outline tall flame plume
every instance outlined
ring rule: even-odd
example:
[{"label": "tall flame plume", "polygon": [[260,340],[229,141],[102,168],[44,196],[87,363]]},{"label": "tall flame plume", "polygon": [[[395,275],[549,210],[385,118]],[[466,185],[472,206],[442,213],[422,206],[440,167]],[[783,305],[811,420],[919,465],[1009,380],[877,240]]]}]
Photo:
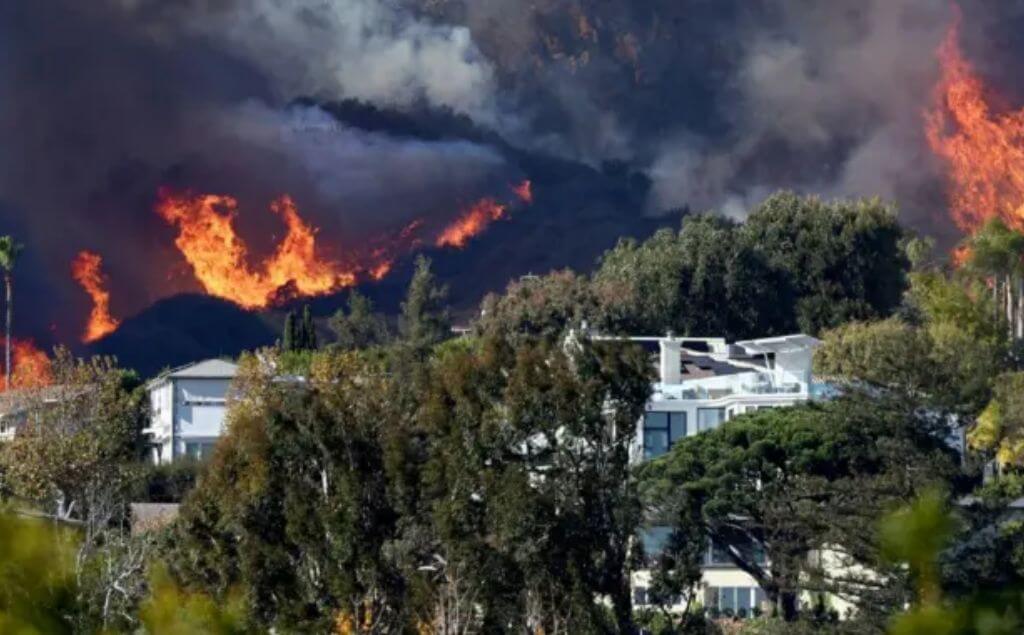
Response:
[{"label": "tall flame plume", "polygon": [[248,248],[244,240],[235,232],[234,220],[238,212],[237,200],[229,196],[176,194],[163,190],[155,211],[167,222],[179,228],[175,243],[191,267],[198,281],[209,294],[230,300],[247,309],[264,308],[273,304],[286,287],[299,296],[321,295],[356,283],[356,271],[323,259],[316,252],[316,230],[302,220],[293,201],[286,195],[271,203],[271,211],[281,217],[288,231],[273,254],[254,267],[250,265]]},{"label": "tall flame plume", "polygon": [[73,277],[91,298],[93,305],[81,340],[86,343],[91,343],[111,333],[119,327],[119,321],[110,315],[110,294],[106,289],[106,279],[102,272],[102,258],[98,254],[88,251],[80,251],[72,263],[72,273]]},{"label": "tall flame plume", "polygon": [[959,12],[937,52],[941,68],[940,79],[934,90],[932,107],[925,113],[925,129],[927,140],[932,150],[946,162],[949,171],[948,194],[953,219],[959,228],[967,232],[974,232],[990,218],[998,216],[1012,228],[1024,231],[1024,109],[995,112],[988,101],[990,92],[964,57],[959,45]]}]

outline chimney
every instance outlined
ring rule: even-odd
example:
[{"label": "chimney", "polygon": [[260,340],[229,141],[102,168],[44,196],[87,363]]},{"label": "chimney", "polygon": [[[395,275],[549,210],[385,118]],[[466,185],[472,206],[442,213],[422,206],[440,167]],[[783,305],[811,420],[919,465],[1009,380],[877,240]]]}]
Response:
[{"label": "chimney", "polygon": [[681,345],[680,341],[674,338],[673,334],[669,332],[666,338],[659,339],[660,349],[660,379],[662,384],[681,384]]}]

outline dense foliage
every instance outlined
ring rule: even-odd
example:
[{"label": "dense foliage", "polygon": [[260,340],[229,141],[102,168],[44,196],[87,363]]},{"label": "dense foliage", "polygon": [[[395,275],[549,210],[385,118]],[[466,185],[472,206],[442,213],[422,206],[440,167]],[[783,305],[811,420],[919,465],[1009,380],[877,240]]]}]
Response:
[{"label": "dense foliage", "polygon": [[[993,223],[968,242],[964,267],[953,271],[928,256],[928,242],[908,240],[890,208],[875,201],[824,201],[783,192],[766,200],[742,223],[708,215],[688,217],[678,232],[663,231],[641,243],[626,241],[607,253],[592,276],[565,271],[513,281],[504,295],[487,297],[471,334],[453,338],[446,294],[424,258],[419,260],[395,329],[357,292],[329,322],[336,341],[321,342],[308,309],[288,316],[280,346],[242,356],[225,433],[209,462],[145,468],[141,461],[147,405],[140,382],[107,359],[80,361],[58,352],[52,388],[1,397],[23,420],[14,439],[0,446],[0,491],[12,507],[0,519],[0,625],[32,632],[131,632],[546,633],[748,633],[1002,633],[1020,630],[1024,573],[1024,526],[1015,507],[1024,496],[1022,239],[1007,227]],[[665,456],[638,467],[630,462],[638,423],[651,389],[651,357],[636,346],[589,337],[593,333],[724,335],[731,339],[805,331],[823,338],[815,359],[816,375],[829,381],[828,400],[736,416],[716,429],[681,439]],[[751,577],[770,599],[766,614],[742,623],[702,605],[709,546]],[[179,518],[164,528],[135,526],[129,502],[182,502]],[[630,576],[649,569],[646,608],[635,611]],[[954,452],[966,429],[967,450]],[[668,610],[681,598],[686,612]]]}]

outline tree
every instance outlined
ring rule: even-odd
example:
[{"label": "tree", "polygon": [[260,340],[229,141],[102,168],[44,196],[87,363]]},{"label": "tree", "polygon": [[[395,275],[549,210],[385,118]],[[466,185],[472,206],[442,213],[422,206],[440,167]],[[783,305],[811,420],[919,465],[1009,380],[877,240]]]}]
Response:
[{"label": "tree", "polygon": [[344,621],[359,633],[395,632],[406,626],[402,581],[391,545],[396,541],[398,517],[389,487],[390,473],[385,460],[393,439],[401,440],[410,410],[398,396],[394,379],[378,361],[357,353],[326,352],[314,355],[306,382],[278,382],[274,368],[249,355],[241,361],[237,386],[246,399],[235,404],[229,414],[229,431],[208,466],[202,484],[185,500],[171,562],[176,576],[219,597],[237,584],[249,599],[253,622],[286,630],[323,632]]},{"label": "tree", "polygon": [[993,303],[995,311],[1004,320],[1011,337],[1024,338],[1024,235],[1008,227],[999,216],[994,216],[963,244],[968,256],[966,264],[970,271],[991,281]]},{"label": "tree", "polygon": [[957,533],[958,519],[949,511],[944,497],[935,492],[927,492],[917,500],[886,517],[881,526],[881,539],[885,555],[893,562],[907,564],[916,583],[917,597],[909,610],[898,615],[890,622],[889,635],[914,635],[918,633],[933,633],[939,635],[1000,635],[1020,632],[1024,624],[1024,591],[1018,586],[1003,586],[987,589],[975,585],[971,594],[964,597],[944,597],[938,568],[942,550],[948,546]]},{"label": "tree", "polygon": [[591,285],[585,276],[581,276],[569,270],[551,272],[544,276],[527,276],[510,283],[503,295],[489,294],[482,302],[481,314],[475,326],[476,332],[488,336],[514,339],[518,337],[533,338],[539,337],[554,340],[564,335],[574,325],[578,327],[583,321],[595,317],[596,304]]},{"label": "tree", "polygon": [[760,251],[773,267],[786,272],[795,289],[797,322],[801,331],[812,334],[850,320],[864,320],[888,316],[900,303],[906,286],[909,261],[902,246],[907,237],[898,222],[896,210],[874,199],[841,200],[826,202],[814,196],[802,197],[790,192],[780,192],[763,201],[749,217],[741,230],[743,243]]},{"label": "tree", "polygon": [[372,301],[357,291],[351,291],[348,300],[348,313],[340,309],[330,318],[330,326],[336,336],[335,347],[342,350],[352,350],[363,349],[384,344],[389,340],[390,336],[385,318],[381,315],[375,312]]},{"label": "tree", "polygon": [[399,324],[402,337],[415,349],[425,349],[449,337],[451,327],[449,310],[446,305],[448,293],[447,287],[438,284],[432,271],[429,259],[421,255],[416,260],[415,271],[406,294],[406,298],[402,305],[402,311]]},{"label": "tree", "polygon": [[281,345],[282,351],[293,351],[298,350],[299,338],[299,331],[294,311],[289,311],[286,315],[283,330]]},{"label": "tree", "polygon": [[74,565],[77,600],[76,628],[87,630],[133,625],[135,606],[144,592],[145,564],[150,552],[147,542],[134,540],[129,533],[129,504],[140,477],[141,433],[147,414],[144,392],[137,377],[116,367],[112,358],[75,359],[65,350],[58,349],[53,364],[54,385],[19,394],[22,422],[14,438],[2,445],[0,459],[6,487],[22,503],[38,507],[42,515],[79,530]]},{"label": "tree", "polygon": [[888,317],[900,304],[910,264],[904,249],[906,236],[896,220],[895,211],[875,200],[828,201],[782,192],[765,199],[743,224],[710,214],[686,217],[678,234],[664,229],[642,243],[627,239],[605,254],[593,279],[593,293],[597,301],[593,323],[608,331],[638,333],[663,333],[668,330],[692,336],[722,335],[736,339],[802,331],[813,334],[853,319],[865,320]]},{"label": "tree", "polygon": [[642,467],[641,477],[650,523],[666,523],[677,532],[693,532],[687,524],[699,518],[700,528],[714,546],[728,554],[731,561],[755,579],[787,621],[798,617],[797,595],[802,591],[833,593],[856,604],[865,613],[884,619],[878,612],[901,605],[899,570],[876,570],[879,575],[834,575],[817,565],[811,554],[826,549],[850,571],[878,566],[878,544],[872,528],[874,520],[892,505],[910,500],[919,492],[956,474],[956,463],[945,443],[943,425],[897,400],[845,398],[830,402],[783,409],[771,409],[736,418],[717,429],[684,439],[667,455]]},{"label": "tree", "polygon": [[[436,542],[432,549],[467,572],[467,588],[478,589],[482,631],[528,630],[554,633],[614,631],[633,632],[629,583],[629,554],[639,515],[634,481],[629,470],[629,451],[637,422],[650,390],[650,366],[643,352],[632,346],[583,342],[565,349],[542,340],[516,338],[514,346],[501,339],[487,339],[478,345],[445,351],[428,376],[420,423],[427,445],[423,481]],[[610,625],[597,600],[605,596],[611,601],[613,620]]]},{"label": "tree", "polygon": [[10,235],[0,236],[0,268],[3,272],[5,289],[5,304],[6,308],[5,325],[5,389],[10,389],[12,369],[11,364],[11,335],[13,312],[13,271],[19,256],[23,249],[23,245],[18,244]]},{"label": "tree", "polygon": [[311,313],[310,305],[304,305],[303,309],[301,331],[301,346],[302,350],[316,350],[318,346],[315,325]]}]

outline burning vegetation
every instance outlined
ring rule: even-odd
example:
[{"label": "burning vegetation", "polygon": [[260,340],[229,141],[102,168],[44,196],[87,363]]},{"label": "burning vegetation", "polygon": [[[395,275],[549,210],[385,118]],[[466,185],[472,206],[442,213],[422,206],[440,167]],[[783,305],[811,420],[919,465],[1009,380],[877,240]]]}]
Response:
[{"label": "burning vegetation", "polygon": [[271,210],[282,218],[288,231],[273,254],[254,267],[250,264],[248,246],[235,230],[234,220],[238,212],[237,200],[229,196],[177,194],[164,190],[155,211],[168,223],[176,226],[179,233],[174,242],[191,267],[197,280],[209,294],[230,300],[247,309],[264,308],[273,304],[285,286],[292,286],[295,295],[306,296],[321,295],[356,283],[356,271],[321,258],[316,250],[316,230],[302,220],[292,200],[285,195],[271,204]]},{"label": "burning vegetation", "polygon": [[998,216],[1011,228],[1024,231],[1024,109],[998,112],[992,108],[989,98],[990,92],[963,55],[959,45],[959,16],[950,28],[938,51],[941,68],[941,78],[935,89],[932,107],[925,113],[926,135],[930,147],[948,166],[949,199],[953,220],[960,229],[973,234],[991,217]]},{"label": "burning vegetation", "polygon": [[53,376],[51,362],[48,356],[30,340],[24,339],[13,339],[12,344],[12,360],[11,389],[31,389],[44,387],[53,384]]},{"label": "burning vegetation", "polygon": [[462,248],[467,244],[469,240],[483,232],[491,223],[504,217],[508,208],[492,199],[487,198],[478,202],[459,218],[443,230],[436,240],[436,246]]},{"label": "burning vegetation", "polygon": [[72,276],[77,281],[90,297],[93,304],[85,330],[82,336],[82,341],[86,343],[93,342],[116,330],[119,325],[119,321],[110,315],[110,294],[106,287],[106,278],[101,269],[102,265],[102,258],[98,254],[88,251],[80,251],[72,263]]}]

